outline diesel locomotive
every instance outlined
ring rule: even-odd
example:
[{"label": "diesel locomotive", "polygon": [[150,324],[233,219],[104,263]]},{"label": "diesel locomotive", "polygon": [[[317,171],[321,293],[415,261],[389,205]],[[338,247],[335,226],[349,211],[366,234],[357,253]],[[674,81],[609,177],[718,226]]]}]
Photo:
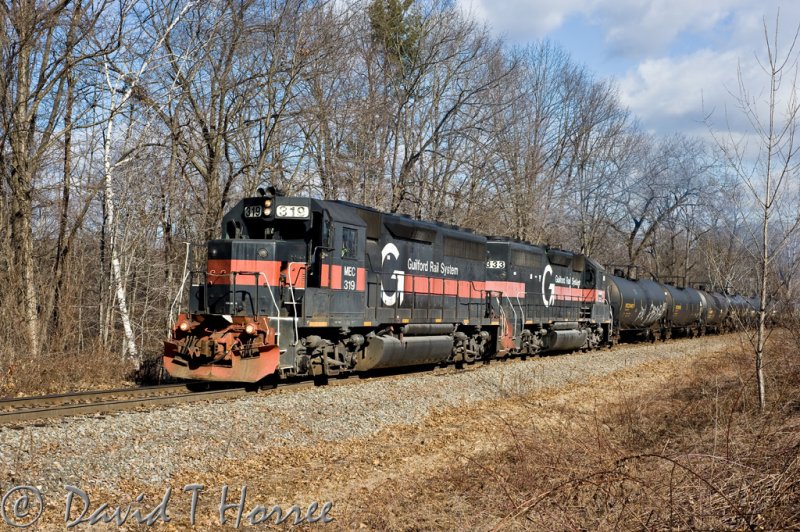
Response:
[{"label": "diesel locomotive", "polygon": [[190,272],[188,311],[179,315],[175,327],[165,344],[163,364],[170,375],[183,379],[256,383],[268,378],[311,377],[322,381],[332,376],[392,367],[444,364],[467,364],[491,358],[596,348],[612,344],[623,337],[667,338],[674,334],[696,335],[724,330],[754,313],[755,300],[611,274],[588,256],[505,238],[482,235],[456,226],[421,221],[346,202],[282,196],[272,189],[242,200],[222,218],[222,238],[207,242],[206,269]]}]

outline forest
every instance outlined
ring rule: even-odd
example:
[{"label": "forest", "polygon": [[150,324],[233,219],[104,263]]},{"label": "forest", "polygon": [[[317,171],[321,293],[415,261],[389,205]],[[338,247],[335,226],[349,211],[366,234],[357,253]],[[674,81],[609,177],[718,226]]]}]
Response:
[{"label": "forest", "polygon": [[[751,119],[756,147],[745,148],[727,131],[710,128],[706,138],[648,132],[622,103],[615,81],[600,78],[553,41],[534,41],[524,46],[512,45],[447,0],[56,0],[12,0],[0,6],[0,217],[0,394],[21,390],[47,390],[54,383],[115,382],[119,375],[155,363],[179,301],[188,246],[219,236],[222,213],[260,186],[275,186],[286,194],[345,200],[395,212],[585,253],[606,265],[636,266],[637,275],[767,296],[771,308],[787,309],[796,291],[797,155],[794,140],[798,103],[779,101],[797,59],[793,48],[783,60],[765,46],[765,94],[740,91],[741,111]],[[757,113],[755,101],[766,101],[767,115]]]}]

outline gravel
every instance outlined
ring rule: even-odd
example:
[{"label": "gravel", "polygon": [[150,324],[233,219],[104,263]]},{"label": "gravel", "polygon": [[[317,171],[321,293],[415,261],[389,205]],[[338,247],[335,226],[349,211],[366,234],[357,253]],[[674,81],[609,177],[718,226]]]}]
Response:
[{"label": "gravel", "polygon": [[121,479],[148,484],[165,484],[180,471],[209,472],[221,461],[248,458],[278,446],[293,446],[369,436],[389,426],[419,423],[435,410],[557,387],[655,360],[671,359],[718,351],[732,344],[732,337],[707,337],[697,340],[678,340],[666,344],[625,346],[612,350],[496,363],[459,372],[426,372],[363,380],[336,386],[308,388],[281,394],[264,394],[233,400],[190,404],[154,410],[119,413],[114,415],[70,418],[44,423],[32,423],[12,428],[0,427],[0,494],[11,485],[24,484],[39,486],[43,492],[62,493],[65,484],[117,493]]}]

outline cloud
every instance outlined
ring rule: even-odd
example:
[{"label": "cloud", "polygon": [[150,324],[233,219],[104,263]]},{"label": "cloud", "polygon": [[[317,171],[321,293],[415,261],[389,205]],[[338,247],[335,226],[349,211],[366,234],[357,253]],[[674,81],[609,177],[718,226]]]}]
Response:
[{"label": "cloud", "polygon": [[[683,130],[703,129],[702,121],[706,115],[717,129],[721,128],[741,132],[753,129],[742,111],[740,82],[748,94],[748,98],[757,108],[757,115],[765,118],[767,111],[765,103],[770,79],[762,67],[767,62],[767,52],[764,37],[764,19],[770,24],[770,16],[754,9],[739,11],[728,23],[730,30],[726,43],[719,43],[714,47],[705,47],[683,53],[646,58],[631,68],[619,82],[622,101],[650,128],[663,131],[667,128]],[[780,24],[778,56],[784,57],[795,31],[798,19],[782,12]],[[792,77],[798,64],[794,62],[789,64],[778,96],[781,106],[784,106],[794,88]],[[775,21],[773,14],[768,32],[773,32]],[[800,51],[799,44],[795,51],[795,59]]]},{"label": "cloud", "polygon": [[612,52],[632,58],[639,58],[666,52],[677,39],[707,40],[713,37],[713,32],[720,30],[735,14],[735,10],[753,0],[705,0],[701,2],[694,0],[655,0],[651,2],[643,2],[639,0],[617,0],[599,2],[593,14],[597,23],[606,29],[606,43]]},{"label": "cloud", "polygon": [[731,101],[729,91],[735,91],[737,87],[736,77],[738,56],[735,52],[717,52],[705,49],[677,58],[664,57],[642,61],[635,69],[619,82],[622,103],[627,106],[646,124],[675,125],[675,121],[684,122],[686,127],[703,122],[704,113],[715,112],[721,102],[727,103]]},{"label": "cloud", "polygon": [[561,0],[557,2],[550,0],[456,0],[457,4],[465,11],[490,24],[496,32],[507,36],[513,41],[533,41],[544,37],[561,26],[567,17],[579,14],[587,13],[591,5],[596,0]]},{"label": "cloud", "polygon": [[[616,74],[623,103],[631,109],[647,129],[663,133],[679,131],[706,135],[705,115],[709,113],[717,127],[742,131],[752,128],[738,109],[736,97],[739,91],[737,73],[740,67],[743,83],[758,98],[768,82],[755,57],[765,57],[764,22],[772,32],[778,12],[783,52],[790,41],[800,21],[800,2],[783,0],[568,0],[558,2],[547,0],[456,0],[463,6],[471,6],[473,15],[488,22],[498,33],[506,34],[512,42],[528,41],[555,35],[568,44],[567,51],[578,51],[591,68],[616,68],[613,72],[595,71],[601,77]],[[603,56],[618,59],[613,63],[601,60]],[[603,53],[587,52],[601,49]]]},{"label": "cloud", "polygon": [[792,26],[800,19],[800,3],[783,0],[563,0],[556,2],[549,0],[455,0],[461,8],[491,25],[497,33],[506,35],[513,41],[532,41],[546,37],[564,25],[566,20],[582,18],[590,24],[601,28],[605,40],[604,44],[610,52],[635,60],[666,53],[679,41],[689,39],[722,46],[733,44],[743,37],[750,38],[761,33],[762,16],[772,21],[779,8],[785,25]]}]

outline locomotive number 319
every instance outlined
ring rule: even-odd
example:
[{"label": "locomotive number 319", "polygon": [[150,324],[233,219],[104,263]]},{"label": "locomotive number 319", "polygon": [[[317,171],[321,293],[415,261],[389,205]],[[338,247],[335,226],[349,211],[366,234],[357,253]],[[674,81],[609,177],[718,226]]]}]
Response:
[{"label": "locomotive number 319", "polygon": [[280,218],[307,218],[309,214],[309,209],[307,206],[285,205],[278,205],[276,212],[276,216]]},{"label": "locomotive number 319", "polygon": [[244,214],[246,218],[256,218],[261,217],[262,213],[262,207],[259,205],[248,206],[244,207]]}]

